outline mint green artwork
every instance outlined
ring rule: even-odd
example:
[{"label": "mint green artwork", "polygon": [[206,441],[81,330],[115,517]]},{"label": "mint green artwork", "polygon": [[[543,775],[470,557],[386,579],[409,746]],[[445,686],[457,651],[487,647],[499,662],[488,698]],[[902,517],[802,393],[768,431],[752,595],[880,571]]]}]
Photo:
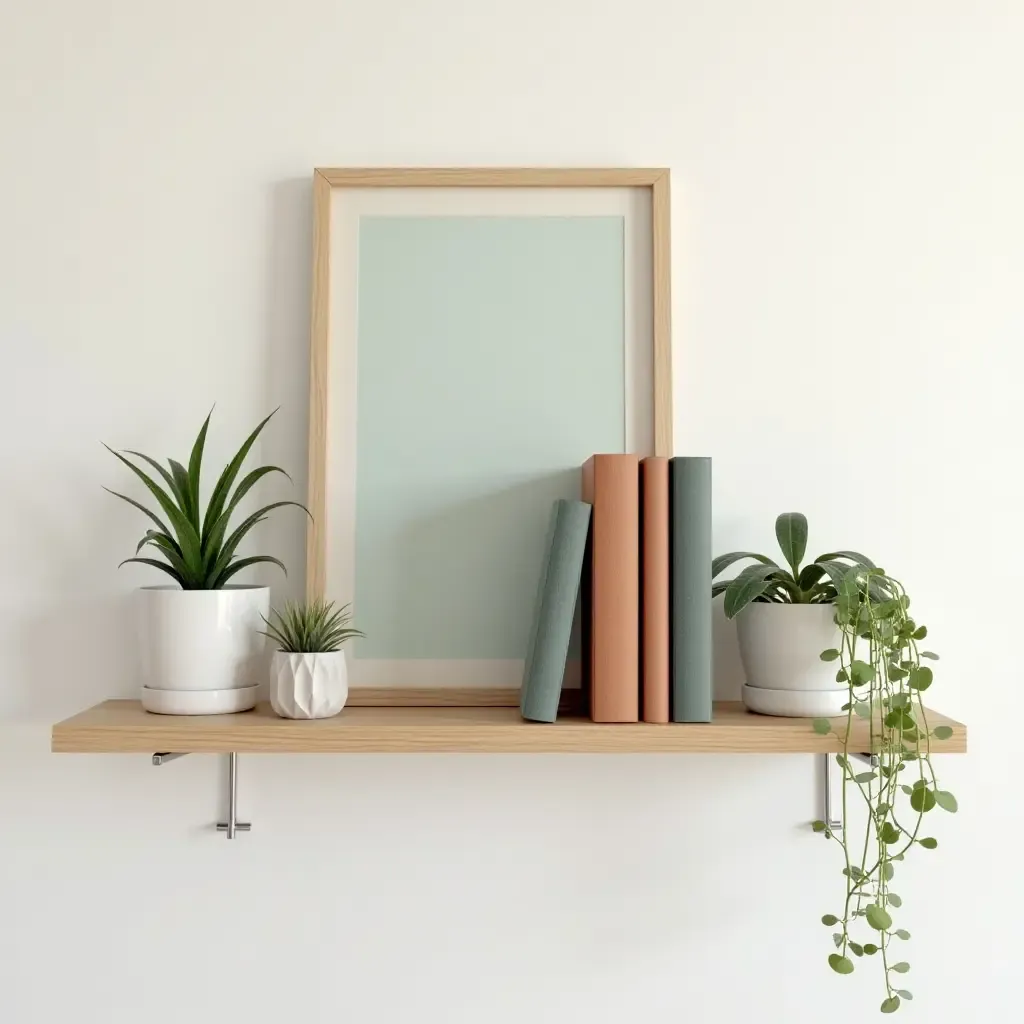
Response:
[{"label": "mint green artwork", "polygon": [[382,659],[522,659],[525,654],[550,508],[555,498],[579,498],[580,464],[593,453],[625,451],[624,225],[621,217],[364,216],[359,227],[355,573],[354,595],[359,627],[368,635],[354,650],[355,657]]}]

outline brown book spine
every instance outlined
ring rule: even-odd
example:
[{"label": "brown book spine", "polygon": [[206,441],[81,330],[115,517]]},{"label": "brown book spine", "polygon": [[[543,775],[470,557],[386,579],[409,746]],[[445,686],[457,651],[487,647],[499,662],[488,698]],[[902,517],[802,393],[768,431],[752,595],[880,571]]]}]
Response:
[{"label": "brown book spine", "polygon": [[669,719],[670,670],[669,663],[670,636],[669,623],[669,459],[662,457],[649,457],[641,460],[641,605],[642,701],[643,721],[651,723],[667,723]]},{"label": "brown book spine", "polygon": [[597,722],[637,722],[639,718],[639,661],[640,561],[639,457],[634,455],[594,455],[583,467],[583,499],[592,505],[589,557],[584,613],[585,686],[589,693],[591,718]]}]

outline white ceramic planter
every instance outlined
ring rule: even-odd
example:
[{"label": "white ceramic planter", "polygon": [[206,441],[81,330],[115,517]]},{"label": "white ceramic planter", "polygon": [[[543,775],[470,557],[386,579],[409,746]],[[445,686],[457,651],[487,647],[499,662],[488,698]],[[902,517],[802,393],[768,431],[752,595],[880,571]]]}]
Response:
[{"label": "white ceramic planter", "polygon": [[149,689],[179,691],[219,691],[253,686],[261,683],[265,672],[265,638],[260,631],[265,628],[261,616],[269,615],[269,587],[239,587],[204,591],[157,587],[138,590],[142,647],[143,685]]},{"label": "white ceramic planter", "polygon": [[841,632],[834,622],[834,607],[830,605],[801,605],[754,603],[743,610],[736,620],[741,658],[747,681],[743,694],[745,704],[752,711],[786,717],[830,717],[840,714],[841,705],[846,701],[847,685],[836,681],[837,662],[822,662],[820,655],[824,650],[840,646]]},{"label": "white ceramic planter", "polygon": [[274,711],[282,717],[294,719],[313,719],[330,717],[339,713],[346,703],[348,692],[347,664],[344,651],[313,653],[291,653],[278,651],[273,656],[271,668],[270,699]]}]

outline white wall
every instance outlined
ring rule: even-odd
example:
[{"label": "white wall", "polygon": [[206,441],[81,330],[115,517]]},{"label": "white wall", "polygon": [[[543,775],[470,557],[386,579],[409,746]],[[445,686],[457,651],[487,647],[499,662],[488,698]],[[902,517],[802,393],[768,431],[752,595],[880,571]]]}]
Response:
[{"label": "white wall", "polygon": [[[1014,778],[1021,509],[1019,376],[1024,266],[1023,12],[1016,2],[779,0],[515,0],[175,0],[32,0],[0,13],[0,342],[3,350],[0,669],[0,1020],[14,1024],[245,1021],[363,1022],[748,1021],[849,1024],[869,1019],[881,998],[875,976],[833,977],[820,915],[836,907],[840,865],[800,824],[816,814],[812,758],[244,757],[242,803],[256,830],[231,845],[205,830],[217,813],[219,763],[195,756],[156,771],[141,757],[49,755],[48,723],[101,698],[134,689],[125,616],[128,593],[147,576],[117,567],[140,524],[99,487],[124,481],[100,442],[180,452],[215,399],[214,455],[222,455],[267,408],[282,405],[261,455],[295,468],[304,486],[311,169],[315,164],[653,164],[673,167],[677,447],[716,459],[716,548],[770,545],[774,514],[795,507],[810,514],[813,547],[857,546],[906,578],[944,659],[933,702],[970,722],[972,754],[938,764],[964,808],[902,883],[916,1013],[935,1023],[1012,1017],[1021,955],[1020,796]],[[281,514],[261,540],[299,570],[302,546],[299,517]],[[733,694],[737,671],[731,634],[722,627],[721,693]]]}]

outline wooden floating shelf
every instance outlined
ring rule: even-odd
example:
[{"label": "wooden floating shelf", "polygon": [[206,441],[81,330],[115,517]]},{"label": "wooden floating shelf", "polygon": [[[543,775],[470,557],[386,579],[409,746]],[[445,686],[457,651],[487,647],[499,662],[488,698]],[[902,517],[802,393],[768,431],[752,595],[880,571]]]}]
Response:
[{"label": "wooden floating shelf", "polygon": [[[809,720],[767,717],[747,712],[741,703],[716,703],[711,724],[598,724],[571,714],[550,725],[522,721],[517,706],[509,706],[516,691],[430,691],[434,697],[443,692],[447,705],[419,706],[410,691],[352,690],[350,704],[335,718],[297,722],[277,717],[266,703],[241,714],[186,717],[147,714],[136,700],[108,700],[52,727],[52,751],[63,753],[150,753],[157,751],[196,753],[697,753],[713,754],[830,753],[841,749],[836,737],[815,735]],[[946,725],[954,729],[951,739],[931,741],[933,753],[966,753],[966,726],[929,710],[928,726]],[[853,725],[857,751],[869,751],[867,724],[857,719]]]}]

